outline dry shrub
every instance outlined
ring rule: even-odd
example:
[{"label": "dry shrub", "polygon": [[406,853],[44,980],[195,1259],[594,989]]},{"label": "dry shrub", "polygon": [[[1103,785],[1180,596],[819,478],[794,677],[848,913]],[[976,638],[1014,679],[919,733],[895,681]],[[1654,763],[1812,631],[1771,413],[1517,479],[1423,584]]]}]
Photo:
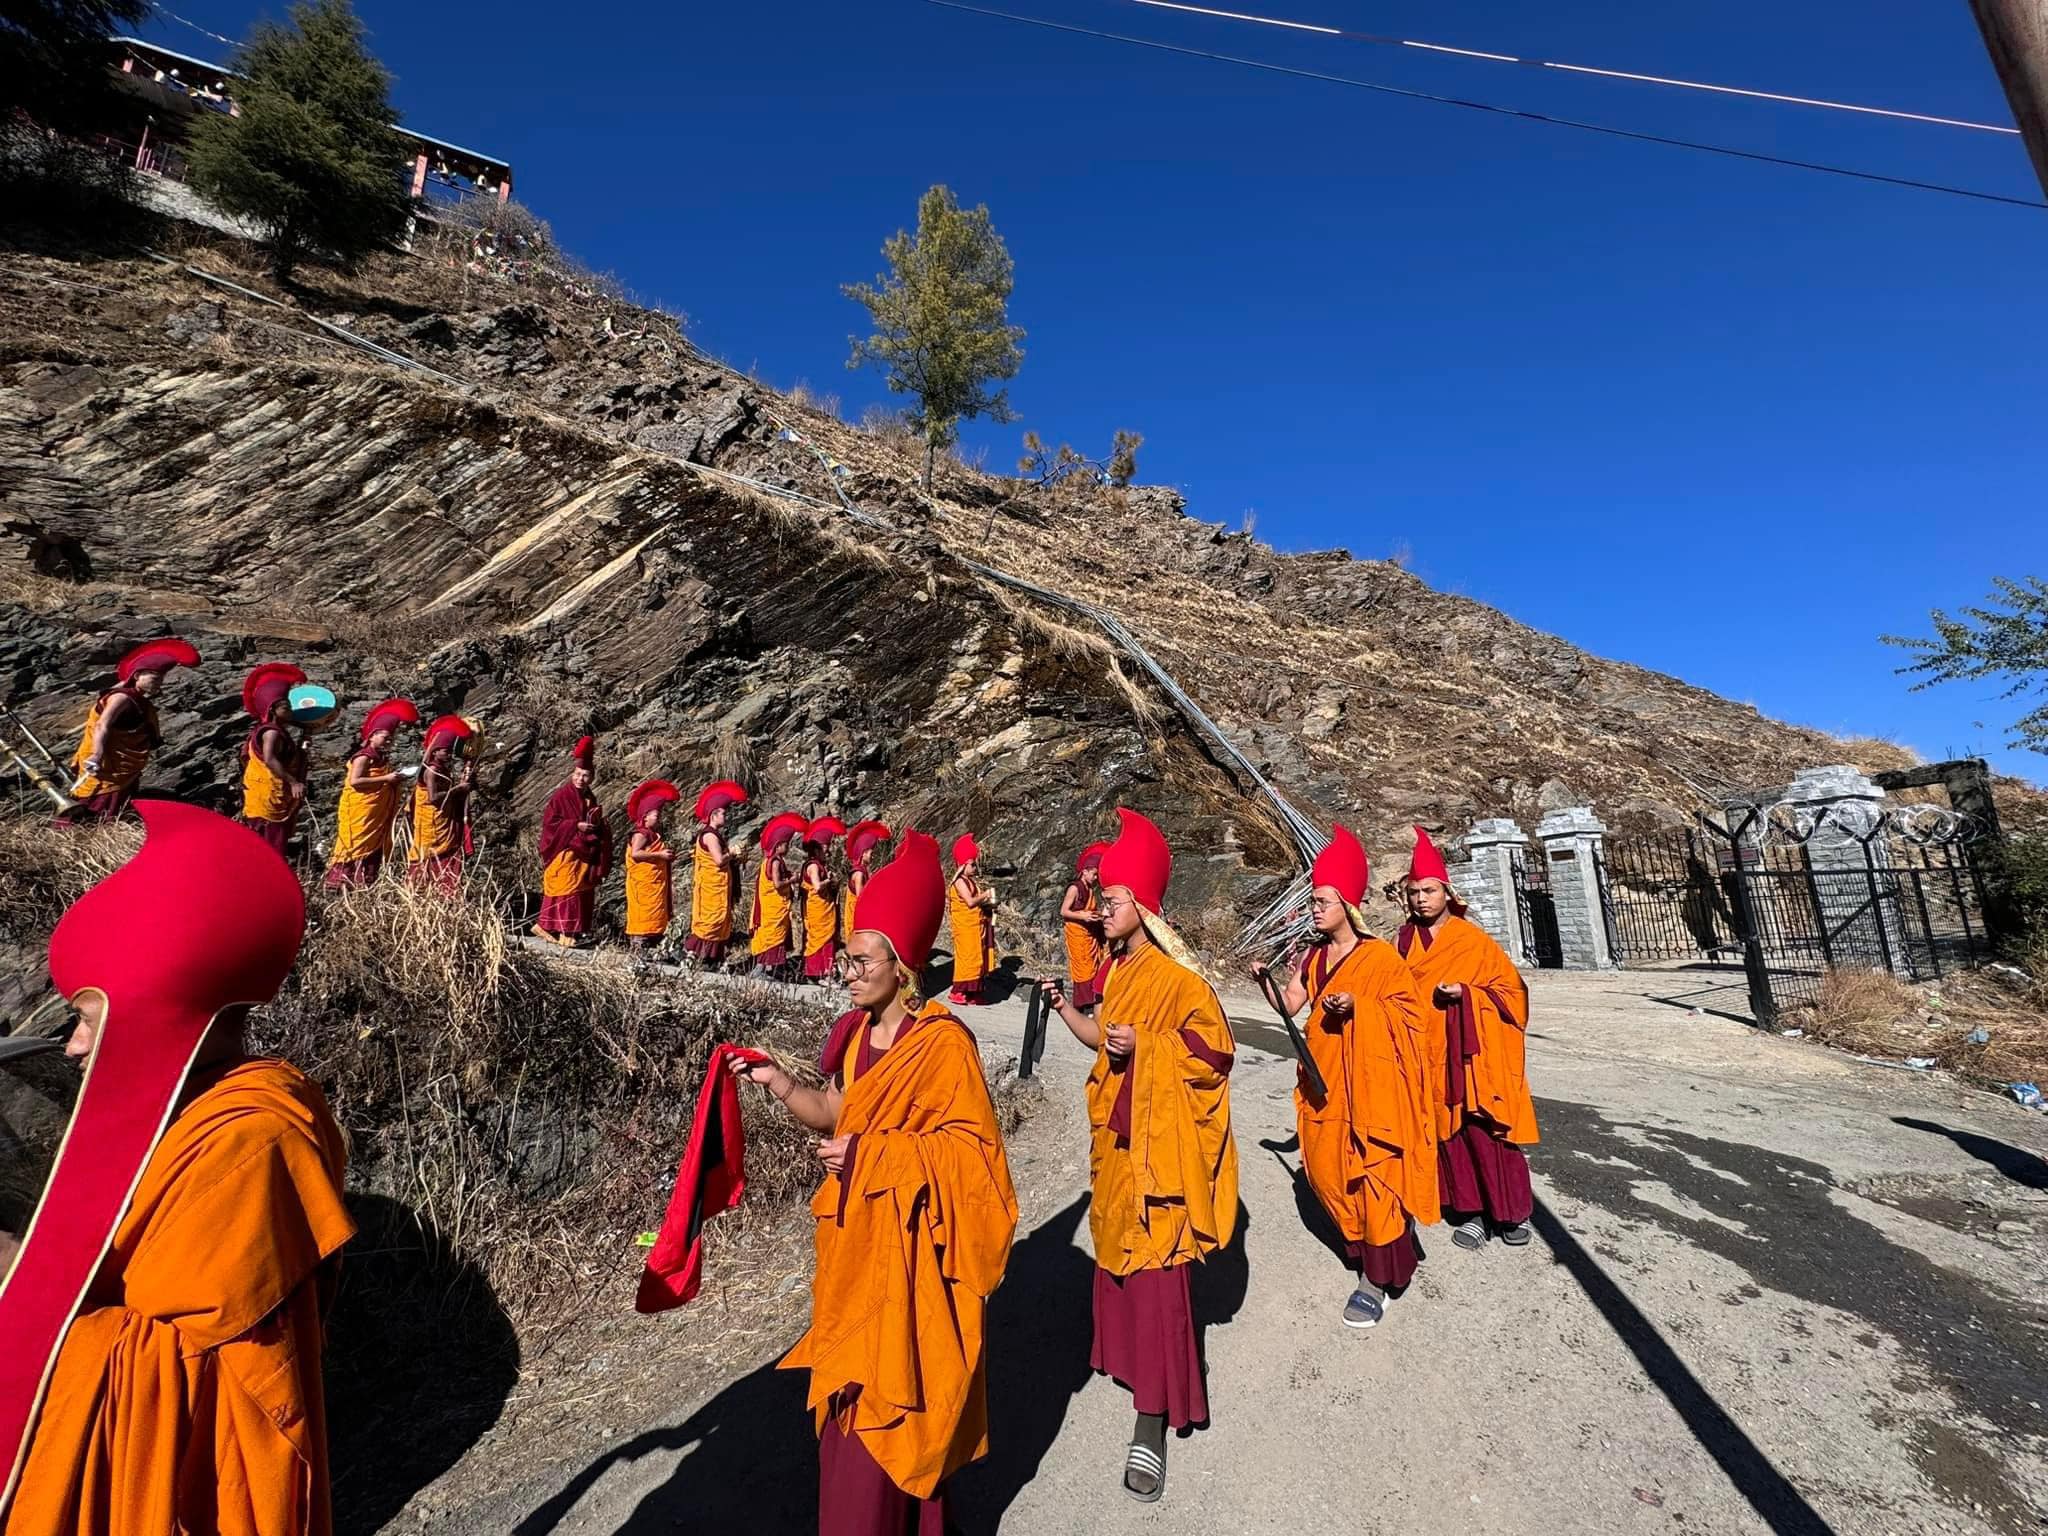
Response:
[{"label": "dry shrub", "polygon": [[42,811],[49,803],[37,797],[28,813],[0,819],[0,942],[28,947],[42,946],[66,908],[95,883],[127,861],[140,846],[143,834],[139,822],[91,823],[74,827],[58,827]]},{"label": "dry shrub", "polygon": [[1919,1044],[1917,1026],[1924,1022],[1923,1000],[1916,990],[1887,972],[1867,969],[1837,969],[1824,973],[1814,1000],[1800,1010],[1798,1025],[1811,1037],[1841,1048],[1871,1055],[1927,1054],[1918,1050],[1904,1051],[1901,1046]]},{"label": "dry shrub", "polygon": [[1112,643],[1098,631],[1084,630],[1053,619],[1028,602],[1013,596],[1005,590],[992,584],[987,587],[988,592],[1020,628],[1044,641],[1054,655],[1066,660],[1092,660],[1110,657],[1115,652]]},{"label": "dry shrub", "polygon": [[[1879,970],[1836,970],[1824,974],[1816,1000],[1787,1017],[1787,1024],[1802,1028],[1809,1037],[1838,1048],[1883,1059],[1922,1058],[1984,1084],[1996,1086],[2018,1081],[2048,1082],[2048,988],[2038,979],[2044,972],[2029,966],[2024,972],[1994,969],[1954,972],[1938,981],[1910,984]],[[1974,1042],[1970,1036],[1981,1029],[1989,1039]]]}]

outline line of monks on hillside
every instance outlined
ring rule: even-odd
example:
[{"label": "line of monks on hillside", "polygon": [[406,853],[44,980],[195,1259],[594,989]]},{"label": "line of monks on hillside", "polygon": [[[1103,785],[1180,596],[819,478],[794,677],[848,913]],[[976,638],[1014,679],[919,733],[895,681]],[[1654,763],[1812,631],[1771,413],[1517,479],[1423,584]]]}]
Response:
[{"label": "line of monks on hillside", "polygon": [[[68,1052],[91,1063],[75,1120],[25,1238],[0,1237],[0,1443],[12,1457],[1,1536],[120,1535],[181,1529],[324,1534],[328,1483],[319,1383],[321,1303],[352,1227],[342,1200],[345,1144],[318,1087],[290,1064],[247,1055],[241,1020],[282,986],[302,943],[305,892],[263,832],[185,805],[141,800],[142,851],[74,904],[51,938],[50,975],[76,1015]],[[922,997],[920,980],[953,900],[934,839],[907,829],[887,862],[866,861],[834,969],[852,1005],[831,1029],[815,1073],[794,1074],[756,1051],[715,1049],[690,1146],[718,1089],[751,1081],[820,1138],[811,1327],[781,1364],[806,1371],[819,1448],[819,1530],[832,1536],[896,1536],[945,1530],[949,1479],[1004,1432],[986,1404],[986,1302],[1003,1277],[1019,1211],[979,1049],[949,1001]],[[1421,829],[1405,884],[1407,919],[1391,943],[1366,932],[1367,856],[1341,825],[1312,867],[1307,956],[1271,978],[1287,1009],[1308,1008],[1295,1108],[1304,1173],[1344,1238],[1351,1264],[1335,1319],[1351,1329],[1379,1325],[1423,1258],[1418,1229],[1448,1220],[1456,1248],[1527,1244],[1533,1203],[1524,1148],[1537,1138],[1524,1061],[1528,992],[1505,952],[1464,916],[1440,856]],[[1173,854],[1156,824],[1122,808],[1117,838],[1084,854],[1062,916],[1087,919],[1081,985],[1044,984],[1048,1002],[1093,1058],[1086,1082],[1093,1252],[1091,1365],[1131,1390],[1136,1420],[1115,1475],[1129,1497],[1156,1502],[1166,1491],[1167,1430],[1205,1425],[1212,1413],[1191,1309],[1190,1271],[1234,1242],[1240,1205],[1229,1087],[1237,1048],[1221,1001],[1165,914]],[[553,821],[586,866],[601,819],[572,775]],[[711,795],[695,851],[720,864]],[[736,1148],[737,1114],[717,1146]]]}]

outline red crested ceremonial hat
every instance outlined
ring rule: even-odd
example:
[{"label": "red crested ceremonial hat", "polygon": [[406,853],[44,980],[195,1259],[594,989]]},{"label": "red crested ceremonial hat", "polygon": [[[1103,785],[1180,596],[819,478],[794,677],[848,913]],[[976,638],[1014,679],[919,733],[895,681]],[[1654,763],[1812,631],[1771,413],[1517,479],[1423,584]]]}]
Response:
[{"label": "red crested ceremonial hat", "polygon": [[763,827],[760,844],[763,850],[771,852],[791,838],[802,834],[808,829],[809,819],[800,813],[784,812],[770,819]]},{"label": "red crested ceremonial hat", "polygon": [[736,780],[724,779],[707,784],[700,792],[694,804],[694,818],[700,822],[706,821],[712,813],[719,809],[748,803],[748,793]]},{"label": "red crested ceremonial hat", "polygon": [[1436,879],[1448,887],[1450,883],[1446,865],[1441,853],[1420,825],[1415,827],[1416,843],[1407,878],[1411,881],[1426,879]]},{"label": "red crested ceremonial hat", "polygon": [[216,813],[180,804],[146,799],[135,804],[146,831],[141,851],[73,903],[49,941],[49,970],[58,991],[68,997],[93,988],[106,996],[105,1014],[69,1129],[11,1271],[0,1289],[0,1449],[10,1460],[0,1502],[18,1475],[51,1364],[168,1123],[207,1029],[224,1009],[270,1001],[293,966],[306,927],[303,891],[293,870],[258,835]]},{"label": "red crested ceremonial hat", "polygon": [[1369,881],[1369,863],[1364,849],[1355,836],[1340,823],[1333,827],[1331,839],[1315,860],[1311,876],[1311,886],[1334,888],[1346,904],[1356,907],[1363,902]]},{"label": "red crested ceremonial hat", "polygon": [[362,741],[367,741],[370,735],[381,728],[394,730],[401,725],[419,724],[420,715],[416,706],[403,697],[394,697],[383,701],[372,707],[365,719],[360,733]]},{"label": "red crested ceremonial hat", "polygon": [[1091,868],[1099,868],[1111,844],[1107,842],[1098,841],[1089,844],[1082,851],[1076,860],[1076,874],[1082,873]]},{"label": "red crested ceremonial hat", "polygon": [[637,826],[646,811],[653,806],[679,802],[681,793],[673,783],[659,779],[650,779],[637,786],[629,795],[627,805],[628,820]]},{"label": "red crested ceremonial hat", "polygon": [[245,712],[258,721],[266,721],[273,706],[287,697],[292,687],[307,681],[306,673],[295,665],[284,663],[264,663],[255,667],[246,675],[242,689],[242,701]]},{"label": "red crested ceremonial hat", "polygon": [[466,740],[474,734],[474,729],[469,722],[460,715],[449,714],[436,718],[426,731],[423,740],[423,750],[431,751],[444,739],[451,744]]},{"label": "red crested ceremonial hat", "polygon": [[926,834],[906,829],[897,856],[870,877],[855,902],[853,929],[878,932],[888,940],[900,961],[915,973],[928,962],[946,908],[946,885],[935,840]]},{"label": "red crested ceremonial hat", "polygon": [[1099,874],[1102,887],[1121,886],[1129,888],[1141,907],[1157,916],[1161,913],[1164,894],[1170,878],[1172,862],[1171,850],[1156,824],[1140,813],[1119,806],[1117,813],[1122,823],[1119,836],[1103,854]]},{"label": "red crested ceremonial hat", "polygon": [[850,859],[857,864],[863,863],[869,851],[879,844],[891,841],[892,834],[887,825],[877,820],[864,820],[855,824],[846,834],[846,849]]},{"label": "red crested ceremonial hat", "polygon": [[573,760],[576,765],[594,772],[595,766],[595,742],[593,736],[585,735],[579,738],[571,754]]},{"label": "red crested ceremonial hat", "polygon": [[198,651],[188,641],[172,636],[147,641],[129,651],[117,665],[117,677],[124,682],[129,681],[136,673],[144,671],[161,672],[177,666],[195,667],[201,661]]},{"label": "red crested ceremonial hat", "polygon": [[827,815],[810,822],[804,834],[804,841],[811,843],[828,844],[834,839],[844,836],[847,830],[842,820],[834,816]]},{"label": "red crested ceremonial hat", "polygon": [[954,840],[951,849],[952,860],[957,865],[968,863],[978,859],[981,854],[981,848],[974,836],[970,834],[963,834]]}]

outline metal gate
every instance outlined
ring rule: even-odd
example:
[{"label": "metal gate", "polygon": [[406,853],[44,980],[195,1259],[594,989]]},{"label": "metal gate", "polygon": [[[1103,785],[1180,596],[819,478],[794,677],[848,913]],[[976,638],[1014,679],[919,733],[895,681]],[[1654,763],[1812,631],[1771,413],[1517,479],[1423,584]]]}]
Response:
[{"label": "metal gate", "polygon": [[1614,841],[1595,863],[1612,954],[1625,967],[1690,958],[1742,967],[1753,1017],[1765,1024],[1817,997],[1827,971],[1865,968],[1923,981],[1989,957],[1994,947],[1985,923],[1985,863],[1997,855],[1963,817],[1935,806],[1873,807],[1860,801],[1825,807],[1742,807],[1721,820],[1702,815],[1697,828]]},{"label": "metal gate", "polygon": [[1561,968],[1563,963],[1562,941],[1557,918],[1553,893],[1550,889],[1548,863],[1540,857],[1529,863],[1518,850],[1510,853],[1511,873],[1524,957],[1540,968]]}]

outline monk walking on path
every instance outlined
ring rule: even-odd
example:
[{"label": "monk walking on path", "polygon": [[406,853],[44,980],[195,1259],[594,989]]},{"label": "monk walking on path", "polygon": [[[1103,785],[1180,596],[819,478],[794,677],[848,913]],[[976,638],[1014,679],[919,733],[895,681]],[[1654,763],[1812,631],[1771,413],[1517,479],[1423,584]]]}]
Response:
[{"label": "monk walking on path", "polygon": [[1437,1196],[1436,1104],[1429,1086],[1441,1088],[1442,1072],[1430,1076],[1431,1046],[1409,969],[1393,946],[1368,934],[1360,908],[1370,881],[1366,855],[1354,835],[1339,824],[1313,867],[1310,916],[1317,938],[1297,975],[1287,977],[1281,996],[1290,1014],[1312,1005],[1304,1033],[1327,1095],[1318,1100],[1298,1081],[1295,1100],[1303,1171],[1314,1194],[1336,1224],[1362,1280],[1344,1304],[1340,1320],[1352,1328],[1373,1328],[1383,1317],[1386,1295],[1409,1285],[1422,1254],[1413,1227],[1440,1220]]},{"label": "monk walking on path", "polygon": [[179,1532],[269,1536],[324,1536],[331,1528],[321,1365],[323,1301],[333,1293],[338,1253],[354,1230],[342,1200],[345,1140],[317,1086],[285,1061],[248,1057],[241,1032],[248,1007],[269,1001],[293,965],[304,929],[304,901],[296,876],[254,833],[206,810],[143,800],[143,849],[73,905],[50,940],[49,972],[77,1018],[66,1053],[88,1065],[74,1121],[22,1243],[0,1233],[0,1527],[7,1536],[169,1536]]},{"label": "monk walking on path", "polygon": [[1076,874],[1064,893],[1061,910],[1064,940],[1068,956],[1069,982],[1068,997],[1074,1007],[1084,1012],[1093,1011],[1100,999],[1098,979],[1107,956],[1098,907],[1100,862],[1109,845],[1101,842],[1090,844],[1077,859]]},{"label": "monk walking on path", "polygon": [[812,821],[802,834],[802,845],[805,857],[799,875],[804,901],[803,931],[806,978],[827,985],[836,974],[837,958],[843,943],[837,897],[837,883],[824,859],[831,842],[844,834],[845,826],[837,817],[828,816]]},{"label": "monk walking on path", "polygon": [[767,1088],[801,1123],[823,1137],[816,1151],[827,1175],[811,1206],[817,1223],[812,1325],[781,1366],[810,1371],[808,1399],[820,1436],[819,1527],[822,1536],[942,1536],[947,1529],[946,1479],[988,1451],[984,1325],[987,1299],[1002,1279],[1019,1210],[975,1039],[942,1002],[921,1002],[916,990],[945,909],[945,882],[933,839],[907,831],[898,857],[874,875],[856,903],[855,926],[840,964],[853,1009],[836,1023],[823,1055],[824,1089],[801,1086],[774,1064],[735,1063],[734,1071]]},{"label": "monk walking on path", "polygon": [[845,842],[849,873],[842,899],[841,935],[850,936],[854,928],[854,913],[857,900],[869,877],[868,864],[869,855],[878,847],[891,841],[892,833],[887,825],[877,820],[864,820],[857,823],[847,832]]},{"label": "monk walking on path", "polygon": [[732,934],[739,856],[726,840],[725,829],[731,808],[748,802],[746,790],[734,780],[720,780],[707,785],[699,794],[693,810],[698,827],[692,846],[692,905],[690,930],[683,949],[703,965],[721,965]]},{"label": "monk walking on path", "polygon": [[766,822],[761,833],[761,860],[756,877],[749,949],[755,968],[772,973],[783,969],[789,961],[792,944],[793,878],[783,861],[781,849],[808,827],[808,819],[798,813],[784,812]]},{"label": "monk walking on path", "polygon": [[308,754],[304,743],[290,733],[289,693],[293,687],[306,681],[304,670],[287,663],[265,663],[249,671],[241,691],[245,710],[255,723],[242,748],[242,821],[283,857],[298,820],[307,787]]},{"label": "monk walking on path", "polygon": [[626,811],[630,829],[625,868],[626,930],[630,950],[650,949],[661,942],[672,919],[672,879],[674,852],[660,835],[664,807],[680,799],[680,792],[668,781],[654,779],[643,782],[630,794]]},{"label": "monk walking on path", "polygon": [[427,886],[447,896],[459,889],[464,858],[468,852],[468,813],[477,764],[464,747],[474,741],[474,728],[461,716],[445,715],[431,723],[423,738],[423,766],[414,788],[412,837],[407,882]]},{"label": "monk walking on path", "polygon": [[1159,828],[1142,815],[1120,807],[1122,833],[1102,858],[1100,910],[1110,953],[1098,1017],[1084,1015],[1050,980],[1042,985],[1076,1039],[1098,1052],[1086,1089],[1091,1132],[1091,1225],[1095,1255],[1091,1365],[1132,1389],[1137,1416],[1123,1471],[1123,1487],[1136,1499],[1155,1502],[1165,1491],[1165,1432],[1208,1422],[1209,1409],[1192,1314],[1189,1266],[1228,1246],[1236,1230],[1239,1165],[1231,1131],[1228,1083],[1235,1046],[1221,1003],[1161,913],[1172,857]]},{"label": "monk walking on path", "polygon": [[1445,1041],[1439,1112],[1441,1206],[1458,1218],[1452,1241],[1468,1250],[1483,1246],[1489,1221],[1502,1242],[1519,1247],[1529,1242],[1533,1197],[1525,1148],[1539,1139],[1524,1063],[1529,993],[1516,967],[1494,939],[1464,917],[1441,855],[1421,827],[1405,888],[1410,916],[1395,941],[1414,974],[1417,991]]},{"label": "monk walking on path", "polygon": [[611,832],[594,791],[594,741],[586,735],[575,746],[571,776],[551,796],[544,809],[540,833],[540,856],[543,865],[542,904],[535,932],[571,948],[590,931],[595,907],[595,892],[611,864]]},{"label": "monk walking on path", "polygon": [[404,698],[391,698],[372,707],[361,728],[361,745],[347,760],[325,886],[335,889],[365,885],[375,880],[392,848],[392,834],[400,804],[400,777],[389,762],[389,749],[399,727],[419,723],[419,710]]},{"label": "monk walking on path", "polygon": [[996,893],[979,883],[976,868],[981,852],[976,839],[970,834],[956,838],[951,852],[957,870],[948,889],[948,907],[953,950],[951,1001],[958,1005],[981,1005],[989,977],[996,967],[993,915]]},{"label": "monk walking on path", "polygon": [[77,776],[70,792],[81,804],[62,818],[73,822],[116,818],[132,799],[151,754],[162,743],[155,701],[167,673],[176,666],[197,667],[200,654],[187,641],[169,636],[135,647],[118,663],[116,686],[99,696],[91,707],[72,763]]}]

